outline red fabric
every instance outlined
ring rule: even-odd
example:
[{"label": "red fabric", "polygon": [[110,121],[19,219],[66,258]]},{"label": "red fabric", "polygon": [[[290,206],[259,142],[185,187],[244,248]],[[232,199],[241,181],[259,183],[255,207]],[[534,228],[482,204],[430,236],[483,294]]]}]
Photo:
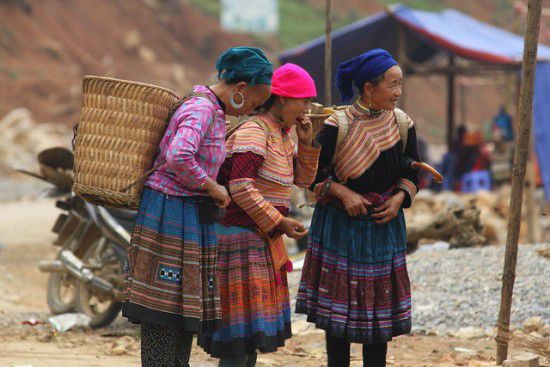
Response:
[{"label": "red fabric", "polygon": [[291,63],[287,63],[275,70],[272,77],[272,94],[283,97],[294,98],[312,98],[317,96],[315,82],[306,70],[297,65]]},{"label": "red fabric", "polygon": [[487,146],[482,146],[479,151],[479,155],[476,159],[475,163],[472,169],[472,171],[474,171],[487,170],[489,166],[491,159],[491,152],[489,151]]},{"label": "red fabric", "polygon": [[281,235],[277,235],[277,236],[266,239],[269,244],[269,250],[272,261],[272,263],[277,284],[281,284],[285,274],[288,270],[292,271],[292,263],[290,262],[284,241]]},{"label": "red fabric", "polygon": [[[220,170],[218,178],[218,183],[227,186],[228,181],[239,178],[256,178],[258,170],[262,163],[264,158],[251,152],[244,153],[236,153],[226,159]],[[237,205],[233,201],[227,208],[225,218],[220,222],[226,226],[239,226],[257,228],[256,223]],[[276,209],[284,216],[288,215],[288,208],[275,206]]]}]

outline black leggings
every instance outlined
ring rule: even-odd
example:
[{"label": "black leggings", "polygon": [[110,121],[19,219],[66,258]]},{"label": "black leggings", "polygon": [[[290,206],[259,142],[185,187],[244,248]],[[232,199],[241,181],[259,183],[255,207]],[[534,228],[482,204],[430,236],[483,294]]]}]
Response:
[{"label": "black leggings", "polygon": [[142,367],[189,367],[189,362],[193,338],[193,333],[180,329],[175,329],[164,326],[143,322],[141,323],[141,359]]},{"label": "black leggings", "polygon": [[[328,367],[346,367],[350,365],[350,343],[344,339],[330,336],[326,333],[326,343],[328,359]],[[371,345],[363,344],[363,367],[385,367],[386,365],[387,343],[380,343]]]}]

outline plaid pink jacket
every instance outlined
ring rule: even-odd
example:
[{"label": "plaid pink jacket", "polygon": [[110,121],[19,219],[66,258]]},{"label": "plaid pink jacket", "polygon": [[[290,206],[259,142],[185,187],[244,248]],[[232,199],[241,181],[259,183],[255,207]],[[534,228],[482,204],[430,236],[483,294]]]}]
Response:
[{"label": "plaid pink jacket", "polygon": [[172,117],[160,145],[160,152],[156,159],[155,165],[161,162],[166,162],[150,176],[145,185],[170,195],[181,196],[207,195],[202,188],[208,177],[215,180],[226,155],[225,140],[225,114],[218,102],[215,95],[207,88],[203,86],[195,86],[193,90],[211,96],[210,100],[199,97],[192,97],[179,107]]}]

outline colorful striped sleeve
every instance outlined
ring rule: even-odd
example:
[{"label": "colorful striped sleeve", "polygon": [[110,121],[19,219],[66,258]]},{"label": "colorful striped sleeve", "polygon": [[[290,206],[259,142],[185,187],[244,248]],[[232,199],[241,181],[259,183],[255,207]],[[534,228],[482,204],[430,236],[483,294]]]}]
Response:
[{"label": "colorful striped sleeve", "polygon": [[274,206],[265,199],[254,185],[255,178],[260,167],[263,162],[263,157],[249,151],[245,153],[235,153],[232,158],[232,166],[229,181],[229,191],[233,201],[256,223],[261,231],[266,234],[271,232],[277,227],[284,217]]},{"label": "colorful striped sleeve", "polygon": [[298,153],[295,162],[296,162],[294,174],[294,182],[297,187],[308,187],[314,182],[317,172],[319,156],[321,151],[321,146],[314,139],[311,145],[307,145],[300,142],[298,144]]}]

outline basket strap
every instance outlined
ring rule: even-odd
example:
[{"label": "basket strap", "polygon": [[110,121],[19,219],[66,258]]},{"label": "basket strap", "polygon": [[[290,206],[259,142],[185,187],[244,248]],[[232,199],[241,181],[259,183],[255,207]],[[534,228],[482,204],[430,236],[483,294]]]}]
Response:
[{"label": "basket strap", "polygon": [[129,190],[131,188],[138,184],[142,181],[146,179],[155,171],[163,165],[166,162],[162,161],[155,165],[149,170],[142,175],[142,176],[132,183],[121,190],[121,192],[125,192]]},{"label": "basket strap", "polygon": [[394,112],[395,114],[399,132],[403,147],[403,153],[404,153],[408,140],[408,118],[406,113],[400,109],[395,107]]},{"label": "basket strap", "polygon": [[75,122],[73,126],[73,138],[72,136],[71,145],[74,153],[76,142],[76,140],[79,123],[77,122]]},{"label": "basket strap", "polygon": [[205,93],[199,92],[193,92],[186,95],[176,102],[172,107],[167,120],[167,125],[170,120],[172,116],[180,106],[186,102],[189,99],[193,97],[198,97],[203,98],[207,100],[214,105],[218,102],[217,101],[213,101],[211,97]]},{"label": "basket strap", "polygon": [[349,130],[350,121],[347,115],[345,110],[338,110],[334,113],[337,119],[338,129],[337,139],[333,155],[331,162],[334,167],[336,165],[337,157],[341,150],[343,142],[347,135]]},{"label": "basket strap", "polygon": [[[180,106],[188,100],[193,97],[199,97],[207,99],[210,103],[215,104],[211,97],[204,93],[198,92],[193,92],[188,94],[181,99],[173,105],[171,111],[168,116],[166,123],[167,126],[173,115]],[[151,174],[165,164],[165,160],[162,160],[156,164],[135,181],[121,190],[121,192],[125,192],[149,177]]]},{"label": "basket strap", "polygon": [[345,110],[337,110],[333,113],[337,120],[338,128],[336,143],[331,161],[328,166],[327,169],[328,174],[331,175],[331,173],[335,168],[337,160],[337,157],[340,152],[342,148],[343,142],[347,135],[349,130],[350,120],[347,115]]}]

